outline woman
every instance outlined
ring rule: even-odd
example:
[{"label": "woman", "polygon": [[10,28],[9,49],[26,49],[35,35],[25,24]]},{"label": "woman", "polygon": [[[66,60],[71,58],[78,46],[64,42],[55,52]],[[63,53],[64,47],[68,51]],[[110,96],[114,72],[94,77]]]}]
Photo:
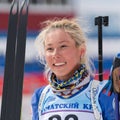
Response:
[{"label": "woman", "polygon": [[87,56],[86,39],[84,33],[79,25],[76,20],[64,19],[60,20],[50,21],[46,22],[47,25],[41,32],[38,36],[36,42],[37,47],[39,52],[40,62],[44,64],[46,68],[46,77],[50,84],[44,87],[37,89],[33,95],[32,100],[33,120],[82,120],[115,120],[114,101],[114,93],[110,92],[111,85],[111,81],[106,81],[100,82],[96,80],[93,80],[93,73],[90,66]]},{"label": "woman", "polygon": [[118,93],[120,93],[120,53],[118,53],[114,60],[111,70],[111,76],[112,78],[111,77],[113,84],[113,90]]}]

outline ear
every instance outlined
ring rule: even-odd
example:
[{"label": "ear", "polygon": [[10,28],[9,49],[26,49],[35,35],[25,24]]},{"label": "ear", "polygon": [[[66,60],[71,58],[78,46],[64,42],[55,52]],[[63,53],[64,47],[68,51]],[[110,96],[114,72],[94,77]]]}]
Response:
[{"label": "ear", "polygon": [[81,59],[85,54],[86,52],[86,46],[84,42],[83,45],[82,43],[79,47],[79,49],[80,53],[79,51]]}]

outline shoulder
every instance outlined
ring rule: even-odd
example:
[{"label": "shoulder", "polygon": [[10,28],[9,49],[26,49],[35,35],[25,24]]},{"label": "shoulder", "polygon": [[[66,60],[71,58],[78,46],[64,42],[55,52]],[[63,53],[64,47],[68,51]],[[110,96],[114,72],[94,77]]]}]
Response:
[{"label": "shoulder", "polygon": [[92,84],[91,82],[93,88],[95,88],[99,89],[101,94],[103,94],[107,96],[110,96],[112,93],[112,81],[110,80],[106,80],[100,81],[96,80],[92,80]]},{"label": "shoulder", "polygon": [[33,105],[37,104],[39,101],[40,96],[42,92],[45,87],[45,86],[42,87],[35,90],[32,96],[31,103]]},{"label": "shoulder", "polygon": [[31,100],[32,116],[32,120],[39,120],[38,113],[38,107],[39,101],[41,94],[45,87],[44,85],[43,87],[36,89],[33,94]]},{"label": "shoulder", "polygon": [[103,82],[106,81],[106,82],[102,90],[101,94],[103,94],[107,96],[112,96],[110,95],[114,94],[112,90],[112,81],[110,80],[103,80]]},{"label": "shoulder", "polygon": [[[95,84],[92,84],[98,86],[96,87],[94,87],[94,91],[95,89],[96,88],[96,92],[98,92],[98,99],[102,112],[103,117],[104,119],[107,118],[114,119],[115,117],[115,93],[111,91],[112,84],[111,80],[106,80],[100,81],[95,80],[91,81]],[[109,111],[111,111],[111,112],[109,115]]]},{"label": "shoulder", "polygon": [[[115,94],[112,90],[112,81],[110,80],[104,80],[101,82],[105,82],[104,86],[103,87],[103,88],[100,93],[100,97],[102,100],[103,102],[103,98],[105,100],[104,98],[106,98],[106,100],[108,100],[108,98],[110,102],[110,98],[112,101],[114,99],[115,95]],[[107,101],[106,101],[106,102],[107,102]]]},{"label": "shoulder", "polygon": [[111,80],[106,80],[100,81],[96,80],[92,80],[91,87],[91,92],[92,92],[98,95],[99,96],[99,100],[102,101],[103,101],[103,98],[105,100],[106,98],[106,103],[109,98],[109,102],[111,98],[111,102],[112,102],[115,96],[115,94],[112,90],[112,84]]},{"label": "shoulder", "polygon": [[[115,107],[115,94],[112,90],[112,84],[111,80],[106,80],[106,83],[103,88],[100,94],[99,101],[103,111],[105,112],[106,116],[108,113],[107,113],[108,111],[112,111],[113,113],[110,114],[112,115],[111,118],[114,117]],[[106,113],[105,111],[107,111]],[[110,116],[109,114],[108,116]]]},{"label": "shoulder", "polygon": [[[115,94],[112,90],[112,81],[110,80],[106,80],[106,83],[103,88],[100,94],[99,100],[102,101],[100,102],[107,105],[107,103],[109,107],[111,103],[111,105],[113,105],[115,98]],[[103,100],[104,98],[104,102]]]}]

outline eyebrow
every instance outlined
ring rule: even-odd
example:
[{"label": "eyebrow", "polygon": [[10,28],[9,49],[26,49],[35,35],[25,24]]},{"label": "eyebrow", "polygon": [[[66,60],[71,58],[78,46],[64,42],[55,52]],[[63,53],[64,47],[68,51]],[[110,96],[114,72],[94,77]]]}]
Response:
[{"label": "eyebrow", "polygon": [[69,41],[67,41],[61,41],[58,43],[65,43]]},{"label": "eyebrow", "polygon": [[[62,43],[67,43],[69,41],[63,41],[65,40],[59,42],[57,42],[61,44]],[[47,43],[49,44],[45,44],[48,46],[52,46],[52,43]]]}]

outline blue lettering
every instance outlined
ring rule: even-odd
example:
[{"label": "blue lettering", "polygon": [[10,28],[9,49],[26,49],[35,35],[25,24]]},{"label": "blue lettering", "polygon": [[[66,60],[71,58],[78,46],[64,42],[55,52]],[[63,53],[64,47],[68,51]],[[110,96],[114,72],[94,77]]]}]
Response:
[{"label": "blue lettering", "polygon": [[79,108],[79,104],[77,102],[75,103],[74,104],[74,108]]},{"label": "blue lettering", "polygon": [[59,108],[59,104],[55,104],[55,109],[58,109]]},{"label": "blue lettering", "polygon": [[79,107],[79,103],[77,101],[76,103],[62,104],[52,104],[45,107],[46,108],[41,111],[44,112],[48,110],[57,109],[62,108],[60,109],[65,108],[71,108],[78,109]]},{"label": "blue lettering", "polygon": [[83,109],[87,109],[91,110],[92,109],[92,105],[90,104],[83,104]]}]

